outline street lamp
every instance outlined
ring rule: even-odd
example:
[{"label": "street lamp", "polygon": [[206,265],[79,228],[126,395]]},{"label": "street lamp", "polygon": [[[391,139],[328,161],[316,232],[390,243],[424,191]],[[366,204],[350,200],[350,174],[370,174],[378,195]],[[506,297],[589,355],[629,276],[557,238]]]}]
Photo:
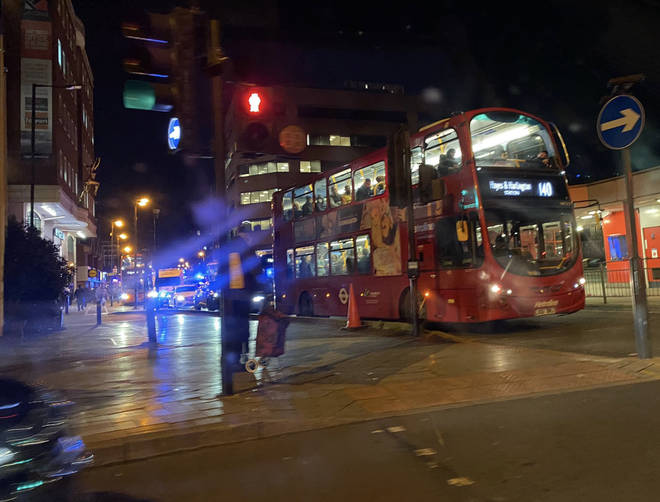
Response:
[{"label": "street lamp", "polygon": [[30,199],[30,227],[34,228],[34,212],[35,190],[36,179],[35,152],[35,146],[36,122],[35,118],[36,112],[36,91],[37,87],[64,89],[69,91],[80,90],[82,89],[82,85],[76,84],[57,85],[32,83],[32,90],[31,113],[30,121],[31,119],[31,176]]},{"label": "street lamp", "polygon": [[[115,233],[115,228],[121,228],[125,225],[122,219],[118,219],[111,222],[111,246],[113,247],[112,258],[112,265],[114,265],[114,258],[115,254],[119,255],[119,241]],[[113,237],[115,242],[113,244]],[[117,257],[119,262],[119,257],[117,255]],[[124,233],[120,235],[125,235]],[[120,266],[120,263],[117,265]]]},{"label": "street lamp", "polygon": [[137,309],[138,297],[137,261],[137,257],[139,248],[138,227],[138,207],[144,208],[152,201],[147,197],[139,197],[134,202],[134,211],[135,243],[134,261],[135,269],[134,278],[135,276],[135,297],[134,308]]}]

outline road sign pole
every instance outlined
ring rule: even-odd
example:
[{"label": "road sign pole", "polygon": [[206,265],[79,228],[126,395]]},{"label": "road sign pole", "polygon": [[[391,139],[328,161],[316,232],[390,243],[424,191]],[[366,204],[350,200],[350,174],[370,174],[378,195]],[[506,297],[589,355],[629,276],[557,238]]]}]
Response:
[{"label": "road sign pole", "polygon": [[626,148],[620,151],[625,175],[626,191],[626,232],[629,237],[630,267],[630,279],[635,332],[635,340],[638,357],[643,359],[651,358],[651,347],[648,335],[648,310],[646,290],[646,282],[644,276],[644,269],[639,256],[638,248],[637,223],[634,205],[630,149]]}]

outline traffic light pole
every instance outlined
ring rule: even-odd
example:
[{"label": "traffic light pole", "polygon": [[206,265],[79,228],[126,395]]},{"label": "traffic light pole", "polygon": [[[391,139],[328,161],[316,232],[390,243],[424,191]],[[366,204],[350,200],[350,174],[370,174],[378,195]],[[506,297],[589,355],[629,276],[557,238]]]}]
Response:
[{"label": "traffic light pole", "polygon": [[407,208],[408,236],[409,240],[408,245],[409,250],[408,255],[408,269],[409,281],[412,336],[419,336],[420,332],[418,312],[417,291],[417,280],[419,269],[417,259],[415,236],[415,222],[411,172],[409,140],[407,134],[401,134],[402,144],[403,165],[406,179],[410,180],[407,184]]},{"label": "traffic light pole", "polygon": [[634,205],[631,160],[629,148],[621,149],[621,155],[624,171],[626,187],[626,231],[629,237],[630,261],[630,280],[633,303],[632,302],[634,320],[636,349],[639,358],[645,359],[651,357],[651,347],[648,335],[648,310],[646,290],[646,279],[644,275],[644,267],[638,253],[637,220]]}]

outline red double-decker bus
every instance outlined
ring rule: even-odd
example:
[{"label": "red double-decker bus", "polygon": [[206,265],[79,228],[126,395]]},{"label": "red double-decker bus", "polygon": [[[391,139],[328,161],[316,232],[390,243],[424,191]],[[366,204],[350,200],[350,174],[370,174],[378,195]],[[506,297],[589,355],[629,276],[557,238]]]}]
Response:
[{"label": "red double-decker bus", "polygon": [[[415,258],[419,265],[418,292],[421,318],[438,322],[476,322],[574,312],[585,307],[580,246],[565,177],[568,154],[555,126],[522,111],[502,108],[488,108],[461,113],[425,127],[410,138],[412,180],[415,196]],[[349,289],[352,283],[361,317],[387,319],[410,318],[410,293],[407,273],[409,225],[404,211],[389,205],[387,150],[382,149],[330,172],[320,174],[313,183],[277,192],[273,200],[276,305],[283,311],[303,315],[346,315]],[[419,186],[420,165],[426,181],[430,168],[434,179]],[[420,188],[424,195],[420,204]]]}]

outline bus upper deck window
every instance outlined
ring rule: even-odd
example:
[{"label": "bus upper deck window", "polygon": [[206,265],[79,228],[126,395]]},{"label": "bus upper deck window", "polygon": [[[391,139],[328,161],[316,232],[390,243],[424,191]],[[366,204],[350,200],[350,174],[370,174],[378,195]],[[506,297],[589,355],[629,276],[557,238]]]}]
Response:
[{"label": "bus upper deck window", "polygon": [[315,211],[325,211],[327,207],[327,180],[324,178],[315,182],[314,186],[315,206]]},{"label": "bus upper deck window", "polygon": [[366,167],[359,170],[355,171],[353,178],[353,184],[355,188],[355,200],[359,201],[367,199],[374,196],[381,195],[385,192],[386,187],[385,180],[385,165],[383,161]]},{"label": "bus upper deck window", "polygon": [[283,206],[283,213],[285,221],[290,221],[293,217],[293,196],[292,191],[289,191],[284,194],[282,206]]},{"label": "bus upper deck window", "polygon": [[425,139],[425,163],[436,168],[439,176],[444,176],[451,174],[460,170],[462,166],[462,154],[458,137],[455,129],[446,129],[433,134]]},{"label": "bus upper deck window", "polygon": [[351,184],[351,169],[347,169],[329,177],[329,201],[331,207],[337,207],[343,205],[350,204],[353,200]]}]

